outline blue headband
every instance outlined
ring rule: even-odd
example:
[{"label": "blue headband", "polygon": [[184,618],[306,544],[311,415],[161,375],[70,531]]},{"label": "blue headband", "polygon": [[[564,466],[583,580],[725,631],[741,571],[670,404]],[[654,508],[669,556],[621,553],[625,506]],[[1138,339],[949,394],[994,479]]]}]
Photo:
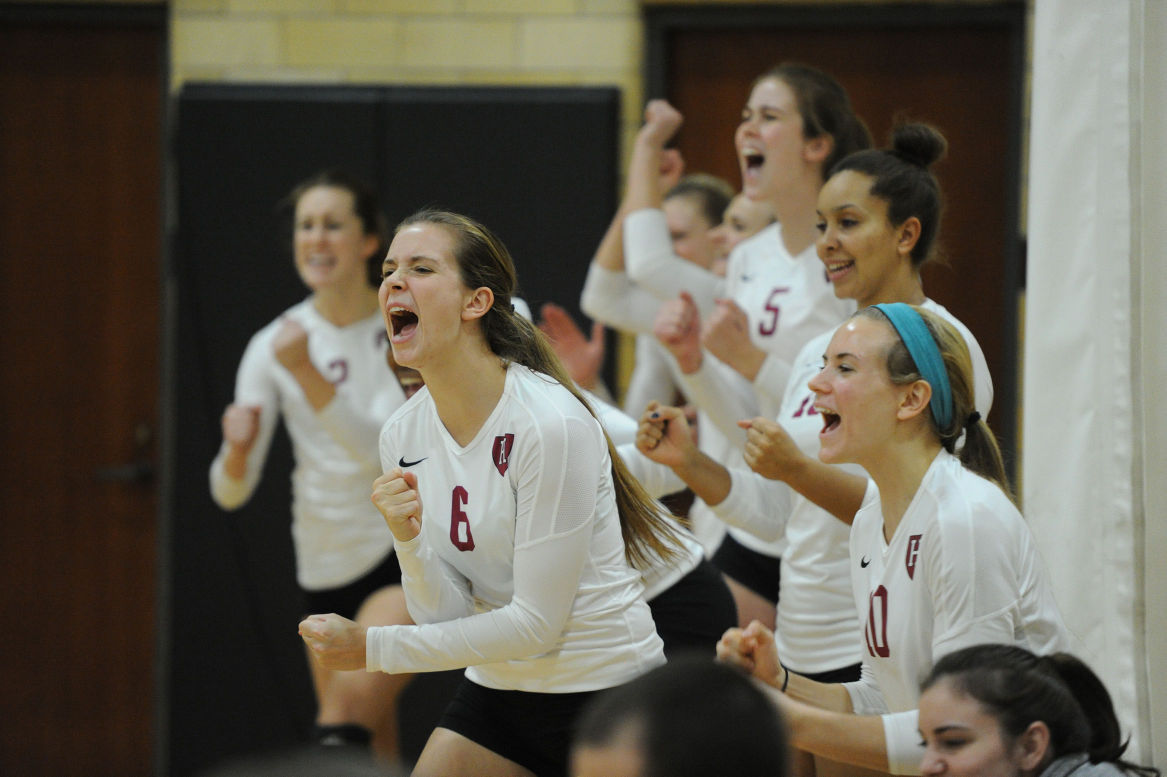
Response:
[{"label": "blue headband", "polygon": [[954,410],[950,384],[944,362],[936,342],[919,313],[910,305],[903,303],[884,303],[873,305],[886,316],[900,336],[923,379],[931,386],[933,393],[930,403],[931,411],[939,429],[943,432],[951,422]]}]

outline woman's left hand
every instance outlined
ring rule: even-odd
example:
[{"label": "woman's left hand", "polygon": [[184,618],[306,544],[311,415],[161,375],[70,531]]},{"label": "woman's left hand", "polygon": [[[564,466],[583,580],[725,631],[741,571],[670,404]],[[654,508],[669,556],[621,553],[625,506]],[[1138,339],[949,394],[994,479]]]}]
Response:
[{"label": "woman's left hand", "polygon": [[786,671],[780,660],[773,632],[756,619],[745,628],[732,628],[726,631],[716,646],[716,655],[718,660],[737,667],[747,672],[754,677],[781,690],[786,676]]},{"label": "woman's left hand", "polygon": [[285,317],[282,322],[272,342],[273,352],[278,362],[287,369],[293,372],[297,369],[310,364],[308,341],[308,334],[301,324],[289,317]]},{"label": "woman's left hand", "polygon": [[364,669],[366,665],[366,628],[348,619],[335,614],[309,615],[299,624],[299,633],[317,662],[326,669],[342,671]]},{"label": "woman's left hand", "polygon": [[750,326],[748,317],[744,310],[731,299],[718,299],[714,310],[705,322],[701,334],[702,345],[712,354],[735,369],[749,380],[753,381],[765,358],[766,353],[752,343],[749,332]]},{"label": "woman's left hand", "polygon": [[801,464],[806,457],[781,424],[773,420],[762,417],[757,417],[737,423],[742,428],[748,431],[743,453],[744,460],[752,470],[769,479],[786,481],[792,471]]}]

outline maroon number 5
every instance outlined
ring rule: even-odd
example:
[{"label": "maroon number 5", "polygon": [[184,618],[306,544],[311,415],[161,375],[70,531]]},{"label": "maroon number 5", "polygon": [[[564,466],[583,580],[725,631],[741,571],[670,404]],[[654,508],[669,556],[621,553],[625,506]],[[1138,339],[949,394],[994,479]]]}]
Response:
[{"label": "maroon number 5", "polygon": [[789,287],[776,287],[771,292],[763,309],[770,315],[762,317],[759,321],[759,334],[766,336],[772,335],[777,331],[780,312],[780,307],[777,303],[776,298],[780,295],[790,291]]},{"label": "maroon number 5", "polygon": [[468,517],[462,507],[468,503],[468,493],[464,487],[456,486],[452,492],[451,518],[450,529],[450,539],[453,545],[460,551],[471,551],[475,548]]},{"label": "maroon number 5", "polygon": [[888,593],[884,585],[879,585],[869,598],[869,615],[865,630],[866,645],[871,656],[886,658],[890,656],[890,650],[887,639],[887,613]]}]

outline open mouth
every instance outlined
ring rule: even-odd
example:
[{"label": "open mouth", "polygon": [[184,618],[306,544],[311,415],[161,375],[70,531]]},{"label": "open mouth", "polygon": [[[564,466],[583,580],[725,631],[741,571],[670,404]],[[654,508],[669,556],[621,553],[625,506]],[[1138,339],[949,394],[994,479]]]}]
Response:
[{"label": "open mouth", "polygon": [[761,168],[764,163],[765,159],[763,154],[755,150],[748,150],[743,153],[744,166],[747,172],[755,172]]},{"label": "open mouth", "polygon": [[394,339],[406,337],[414,331],[418,323],[418,316],[412,311],[402,307],[395,307],[390,309],[389,314],[389,319],[392,330],[392,335]]},{"label": "open mouth", "polygon": [[313,268],[331,267],[335,264],[335,260],[333,257],[324,255],[316,255],[308,257],[306,265]]},{"label": "open mouth", "polygon": [[847,261],[833,261],[825,264],[827,275],[829,280],[834,281],[853,267],[855,263],[852,259]]},{"label": "open mouth", "polygon": [[841,420],[840,416],[832,411],[821,408],[816,408],[822,417],[823,421],[823,427],[822,432],[827,433],[832,431],[837,428]]}]

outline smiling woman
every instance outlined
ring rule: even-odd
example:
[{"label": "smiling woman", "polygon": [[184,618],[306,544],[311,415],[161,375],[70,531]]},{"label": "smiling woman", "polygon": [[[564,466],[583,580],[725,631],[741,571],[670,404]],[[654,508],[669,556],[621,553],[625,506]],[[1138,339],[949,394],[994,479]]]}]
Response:
[{"label": "smiling woman", "polygon": [[[282,417],[294,445],[292,529],[303,612],[336,611],[370,624],[409,623],[392,543],[376,510],[368,503],[367,486],[378,474],[377,437],[382,423],[406,398],[387,348],[369,268],[381,255],[387,229],[378,204],[367,187],[343,173],[326,170],[296,186],[286,200],[293,209],[293,263],[310,295],[258,332],[250,341],[239,366],[234,400],[222,414],[222,446],[210,469],[211,493],[222,509],[237,510],[250,499],[260,481],[276,426]],[[311,669],[318,703],[316,738],[322,744],[369,743],[387,761],[397,757],[395,699],[407,679],[336,673],[313,662]]]},{"label": "smiling woman", "polygon": [[663,647],[644,597],[641,568],[676,555],[679,541],[669,517],[628,474],[599,423],[537,328],[514,310],[515,268],[506,247],[482,225],[452,212],[422,211],[400,223],[385,260],[379,302],[396,361],[419,371],[426,385],[386,421],[379,440],[384,474],[373,483],[373,500],[393,534],[410,611],[420,625],[367,627],[336,615],[313,615],[301,623],[301,635],[318,660],[334,669],[366,669],[379,676],[467,667],[466,675],[418,759],[413,775],[564,775],[574,717],[593,692],[620,684],[665,661]]},{"label": "smiling woman", "polygon": [[919,727],[926,748],[921,768],[922,774],[960,777],[1121,777],[1125,774],[1158,777],[1160,770],[1123,761],[1129,740],[1124,741],[1109,692],[1091,668],[1071,654],[1059,653],[1040,657],[1017,646],[984,644],[961,649],[941,659],[921,685]]},{"label": "smiling woman", "polygon": [[918,772],[921,753],[916,721],[917,679],[941,655],[970,644],[989,642],[1021,645],[1043,653],[1066,648],[1068,638],[1029,530],[1007,494],[1000,455],[991,431],[973,408],[973,372],[963,336],[943,318],[918,306],[882,303],[862,310],[836,331],[827,346],[823,369],[810,381],[815,407],[823,416],[820,457],[827,462],[860,464],[873,479],[851,529],[849,553],[853,599],[864,625],[863,673],[858,681],[834,686],[792,674],[781,664],[770,632],[757,624],[727,633],[718,646],[719,656],[743,666],[779,690],[795,746],[834,759],[901,774]]}]

